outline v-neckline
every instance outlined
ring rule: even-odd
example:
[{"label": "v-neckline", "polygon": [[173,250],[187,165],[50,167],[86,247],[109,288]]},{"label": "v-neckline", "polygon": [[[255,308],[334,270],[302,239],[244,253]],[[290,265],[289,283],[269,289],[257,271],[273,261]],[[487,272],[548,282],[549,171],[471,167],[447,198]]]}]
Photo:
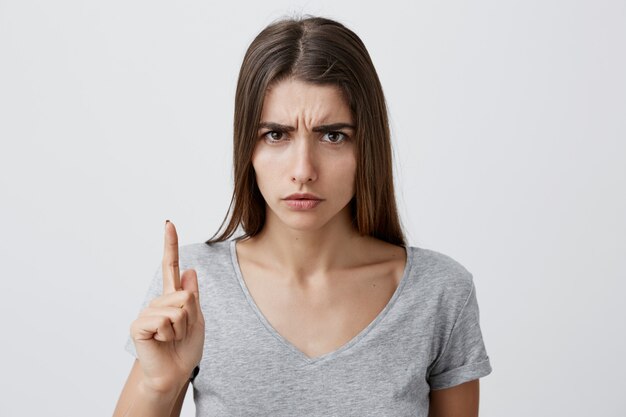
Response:
[{"label": "v-neckline", "polygon": [[234,272],[249,305],[269,333],[277,339],[293,353],[306,363],[311,364],[330,359],[340,354],[349,349],[356,344],[362,339],[384,318],[394,305],[407,281],[412,264],[412,260],[413,254],[412,247],[408,246],[404,247],[406,252],[406,261],[402,277],[398,285],[393,294],[385,306],[371,322],[355,336],[343,345],[336,349],[316,357],[310,357],[303,352],[278,332],[266,318],[254,300],[243,278],[236,251],[236,240],[232,239],[229,245],[232,264]]}]

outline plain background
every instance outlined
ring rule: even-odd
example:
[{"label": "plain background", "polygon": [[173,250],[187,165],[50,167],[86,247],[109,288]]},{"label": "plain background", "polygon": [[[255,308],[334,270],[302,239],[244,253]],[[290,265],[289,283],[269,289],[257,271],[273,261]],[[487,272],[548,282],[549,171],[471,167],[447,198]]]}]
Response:
[{"label": "plain background", "polygon": [[[182,244],[205,241],[216,231],[226,213],[232,188],[232,115],[236,78],[246,47],[263,27],[281,16],[307,13],[335,18],[354,30],[367,46],[383,84],[391,116],[398,202],[411,245],[434,249],[453,257],[473,273],[481,312],[481,327],[494,372],[481,380],[481,416],[622,416],[626,405],[623,393],[626,349],[624,295],[626,288],[626,1],[588,0],[362,2],[358,1],[262,2],[156,1],[0,0],[0,161],[1,273],[0,416],[110,416],[134,358],[122,349],[149,282],[161,260],[164,219],[175,221]],[[194,415],[190,389],[183,416]]]}]

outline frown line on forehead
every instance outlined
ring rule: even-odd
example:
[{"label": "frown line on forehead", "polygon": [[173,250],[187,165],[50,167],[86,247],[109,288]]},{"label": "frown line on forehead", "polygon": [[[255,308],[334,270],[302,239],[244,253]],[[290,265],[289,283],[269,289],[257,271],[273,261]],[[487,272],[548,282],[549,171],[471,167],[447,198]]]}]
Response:
[{"label": "frown line on forehead", "polygon": [[[334,123],[316,126],[312,128],[312,131],[317,132],[326,132],[335,131],[343,129],[350,129],[355,130],[355,126],[349,123],[339,122],[338,123]],[[267,128],[273,130],[278,130],[288,132],[294,131],[297,129],[295,127],[278,123],[272,122],[260,122],[258,129]]]}]

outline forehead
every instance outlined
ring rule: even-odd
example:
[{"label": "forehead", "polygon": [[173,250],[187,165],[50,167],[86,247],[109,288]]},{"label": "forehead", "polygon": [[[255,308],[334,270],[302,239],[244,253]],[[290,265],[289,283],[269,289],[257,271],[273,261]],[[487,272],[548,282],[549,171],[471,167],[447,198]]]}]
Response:
[{"label": "forehead", "polygon": [[339,86],[329,84],[321,85],[288,78],[277,83],[268,88],[264,99],[261,120],[267,122],[292,122],[299,119],[312,122],[352,122],[352,115],[348,104]]}]

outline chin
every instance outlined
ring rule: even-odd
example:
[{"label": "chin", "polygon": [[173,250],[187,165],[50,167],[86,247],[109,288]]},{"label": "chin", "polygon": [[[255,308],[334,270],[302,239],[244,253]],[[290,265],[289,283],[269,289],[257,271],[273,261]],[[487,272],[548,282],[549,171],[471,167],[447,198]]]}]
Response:
[{"label": "chin", "polygon": [[287,213],[282,213],[275,218],[276,222],[281,224],[282,226],[295,231],[304,232],[312,232],[320,230],[328,224],[331,219],[328,218],[320,213],[316,213],[310,212],[306,213],[302,212],[291,212]]},{"label": "chin", "polygon": [[317,219],[318,221],[312,219],[309,221],[304,220],[296,221],[293,220],[289,221],[282,221],[283,225],[288,228],[296,231],[303,232],[312,232],[317,231],[322,228],[328,223],[322,222]]}]

